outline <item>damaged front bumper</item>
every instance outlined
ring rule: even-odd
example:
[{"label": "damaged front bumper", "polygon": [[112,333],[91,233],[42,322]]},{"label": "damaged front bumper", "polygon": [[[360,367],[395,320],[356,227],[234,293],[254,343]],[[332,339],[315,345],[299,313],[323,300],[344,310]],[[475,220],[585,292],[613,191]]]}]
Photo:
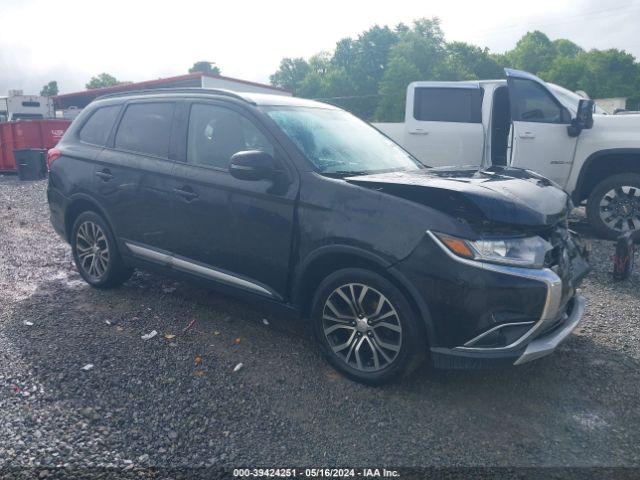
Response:
[{"label": "damaged front bumper", "polygon": [[[433,285],[446,283],[449,289],[455,284],[458,291],[452,300],[440,302],[441,307],[435,310],[437,326],[436,330],[441,334],[431,345],[431,356],[434,367],[469,369],[522,364],[552,353],[571,333],[580,323],[585,311],[585,299],[575,290],[590,269],[585,259],[580,241],[570,236],[566,237],[559,249],[557,263],[541,269],[535,269],[493,264],[462,258],[454,254],[434,236],[430,236],[437,249],[431,251],[430,257],[441,264],[448,263],[449,278],[436,280]],[[467,315],[467,321],[460,322],[455,329],[456,315]],[[483,316],[485,320],[476,322],[470,314],[474,311]],[[508,296],[501,293],[508,287],[512,289]],[[474,325],[472,329],[463,329],[470,324]],[[438,259],[442,254],[446,259]]]}]

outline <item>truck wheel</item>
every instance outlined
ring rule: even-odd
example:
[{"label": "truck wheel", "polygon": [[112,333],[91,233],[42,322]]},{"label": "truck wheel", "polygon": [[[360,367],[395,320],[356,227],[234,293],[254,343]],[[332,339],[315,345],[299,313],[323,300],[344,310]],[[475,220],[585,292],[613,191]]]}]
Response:
[{"label": "truck wheel", "polygon": [[609,239],[615,239],[622,234],[631,231],[635,239],[640,237],[640,174],[626,173],[611,176],[598,183],[588,198],[586,210],[590,225],[601,235]]},{"label": "truck wheel", "polygon": [[314,332],[325,356],[332,366],[353,380],[372,385],[378,385],[398,379],[418,363],[422,335],[415,313],[400,290],[383,277],[371,271],[357,268],[350,268],[337,271],[326,278],[319,286],[313,299],[312,318]]},{"label": "truck wheel", "polygon": [[74,223],[70,240],[74,259],[77,268],[84,280],[92,286],[98,288],[110,288],[118,286],[123,283],[131,276],[133,269],[125,265],[119,254],[114,237],[108,225],[101,216],[91,211],[87,211],[80,214]]}]

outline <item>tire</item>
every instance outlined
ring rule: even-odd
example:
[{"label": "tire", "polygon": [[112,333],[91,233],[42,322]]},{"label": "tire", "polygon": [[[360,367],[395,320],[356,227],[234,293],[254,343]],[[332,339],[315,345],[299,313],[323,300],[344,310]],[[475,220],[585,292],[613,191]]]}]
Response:
[{"label": "tire", "polygon": [[[426,339],[414,311],[401,291],[389,281],[375,272],[358,268],[350,268],[337,271],[326,278],[319,285],[313,298],[311,319],[314,333],[327,360],[334,368],[353,380],[370,385],[381,385],[398,379],[415,367],[421,359],[420,352],[426,350]],[[345,300],[339,291],[350,299],[355,311]],[[379,309],[381,298],[383,303]]]},{"label": "tire", "polygon": [[80,274],[87,283],[96,288],[111,288],[121,285],[131,276],[133,269],[125,265],[117,249],[115,238],[106,221],[96,213],[89,210],[80,214],[75,221],[71,233],[71,244],[74,261]]},{"label": "tire", "polygon": [[[626,173],[611,176],[606,178],[596,185],[588,199],[586,210],[588,221],[597,233],[608,239],[615,239],[628,231],[632,231],[635,239],[640,238],[640,174]],[[636,228],[631,228],[632,224]]]}]

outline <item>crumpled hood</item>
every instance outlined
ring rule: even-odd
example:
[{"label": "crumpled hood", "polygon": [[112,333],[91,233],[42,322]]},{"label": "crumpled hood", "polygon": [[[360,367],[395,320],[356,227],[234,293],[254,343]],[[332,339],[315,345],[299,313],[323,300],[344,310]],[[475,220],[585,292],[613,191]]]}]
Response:
[{"label": "crumpled hood", "polygon": [[347,182],[413,201],[444,212],[480,227],[499,227],[498,223],[505,226],[541,227],[550,226],[566,218],[570,207],[570,200],[567,194],[551,181],[528,170],[495,166],[488,169],[481,169],[477,167],[443,167],[412,171],[406,171],[350,177],[344,178]]}]

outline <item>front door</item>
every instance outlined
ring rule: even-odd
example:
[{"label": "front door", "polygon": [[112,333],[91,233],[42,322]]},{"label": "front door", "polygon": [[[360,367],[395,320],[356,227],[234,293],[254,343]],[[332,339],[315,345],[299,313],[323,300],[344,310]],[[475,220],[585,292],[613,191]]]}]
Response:
[{"label": "front door", "polygon": [[482,111],[483,91],[477,82],[417,82],[409,89],[406,108],[413,115],[407,115],[404,147],[423,163],[432,166],[465,165],[478,165],[482,163],[484,148],[484,128],[482,122]]},{"label": "front door", "polygon": [[507,74],[512,120],[511,147],[511,166],[530,169],[565,187],[571,169],[576,147],[577,137],[570,137],[567,128],[571,121],[571,114],[551,93],[542,80],[525,72],[506,69]]},{"label": "front door", "polygon": [[284,167],[284,154],[263,128],[253,119],[234,106],[216,102],[192,103],[188,115],[189,121],[186,136],[186,163],[177,165],[173,175],[178,187],[174,196],[176,214],[182,226],[173,236],[171,251],[186,262],[182,267],[223,283],[234,285],[262,295],[278,298],[285,294],[292,237],[294,205],[298,185],[291,170],[279,180],[244,181],[232,177],[228,169],[231,156],[239,151],[261,150],[270,154]]}]

